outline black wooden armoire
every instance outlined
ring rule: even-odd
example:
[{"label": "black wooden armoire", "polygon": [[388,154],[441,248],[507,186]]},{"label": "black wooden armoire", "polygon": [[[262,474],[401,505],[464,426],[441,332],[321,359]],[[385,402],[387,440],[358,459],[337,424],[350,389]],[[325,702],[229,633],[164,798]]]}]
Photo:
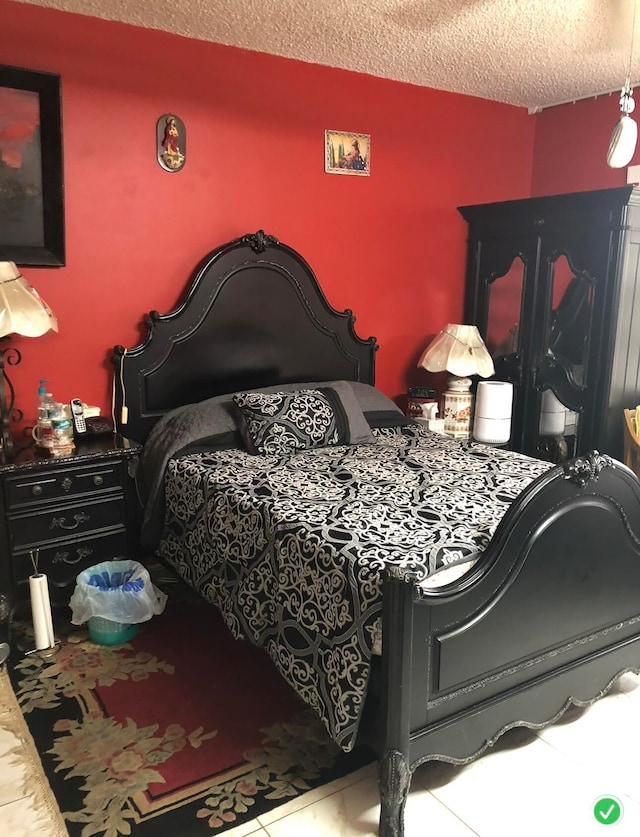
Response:
[{"label": "black wooden armoire", "polygon": [[495,361],[496,379],[514,382],[514,401],[511,449],[557,461],[595,449],[622,459],[623,407],[635,407],[640,401],[640,189],[626,187],[519,200],[458,208],[469,225],[467,278],[464,322],[477,325]]}]

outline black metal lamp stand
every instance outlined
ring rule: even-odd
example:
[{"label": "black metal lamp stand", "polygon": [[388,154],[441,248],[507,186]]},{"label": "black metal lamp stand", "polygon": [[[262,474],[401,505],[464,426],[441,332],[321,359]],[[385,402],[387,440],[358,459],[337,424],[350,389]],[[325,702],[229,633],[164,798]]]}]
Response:
[{"label": "black metal lamp stand", "polygon": [[15,366],[19,364],[22,358],[21,353],[14,347],[0,349],[0,408],[1,458],[3,463],[11,462],[14,455],[14,443],[9,426],[11,420],[20,421],[24,413],[15,407],[15,393],[13,385],[6,372],[6,366]]}]

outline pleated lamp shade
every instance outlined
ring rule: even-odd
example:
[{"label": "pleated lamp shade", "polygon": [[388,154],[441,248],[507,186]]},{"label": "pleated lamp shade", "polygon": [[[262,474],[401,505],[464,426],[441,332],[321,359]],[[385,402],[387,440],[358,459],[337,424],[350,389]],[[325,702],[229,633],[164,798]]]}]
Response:
[{"label": "pleated lamp shade", "polygon": [[429,345],[420,359],[418,365],[431,372],[438,372],[447,371],[456,377],[465,377],[471,375],[477,375],[486,378],[494,374],[494,364],[476,326],[457,324],[448,324],[434,339]]},{"label": "pleated lamp shade", "polygon": [[51,330],[58,331],[58,325],[56,317],[34,288],[28,284],[13,262],[0,262],[0,337],[14,333],[29,337],[38,337]]},{"label": "pleated lamp shade", "polygon": [[[38,294],[26,281],[14,263],[0,261],[0,338],[14,333],[29,337],[38,337],[51,330],[58,331],[58,324],[55,315]],[[9,418],[14,410],[14,390],[6,374],[4,360],[5,350],[0,350],[0,459],[4,462],[11,461],[14,451],[14,444],[9,428]],[[14,363],[20,361],[20,353],[16,351],[17,359]]]}]

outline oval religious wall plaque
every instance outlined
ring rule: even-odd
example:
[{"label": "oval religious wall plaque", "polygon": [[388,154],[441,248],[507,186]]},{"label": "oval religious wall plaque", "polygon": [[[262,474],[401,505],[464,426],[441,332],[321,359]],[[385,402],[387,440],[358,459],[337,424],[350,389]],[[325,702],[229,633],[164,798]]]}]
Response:
[{"label": "oval religious wall plaque", "polygon": [[173,114],[165,114],[157,121],[157,160],[162,168],[170,172],[176,172],[182,169],[186,160],[186,130],[184,124],[180,118]]}]

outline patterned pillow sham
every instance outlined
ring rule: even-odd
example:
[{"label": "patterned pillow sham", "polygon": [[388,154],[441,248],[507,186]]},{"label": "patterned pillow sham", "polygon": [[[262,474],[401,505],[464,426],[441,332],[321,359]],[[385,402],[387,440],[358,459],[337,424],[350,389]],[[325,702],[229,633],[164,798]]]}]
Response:
[{"label": "patterned pillow sham", "polygon": [[295,392],[248,392],[236,394],[233,399],[240,415],[239,428],[249,452],[266,455],[286,455],[307,449],[342,444],[354,444],[374,441],[370,428],[348,385],[337,382],[330,386],[299,390]]}]

